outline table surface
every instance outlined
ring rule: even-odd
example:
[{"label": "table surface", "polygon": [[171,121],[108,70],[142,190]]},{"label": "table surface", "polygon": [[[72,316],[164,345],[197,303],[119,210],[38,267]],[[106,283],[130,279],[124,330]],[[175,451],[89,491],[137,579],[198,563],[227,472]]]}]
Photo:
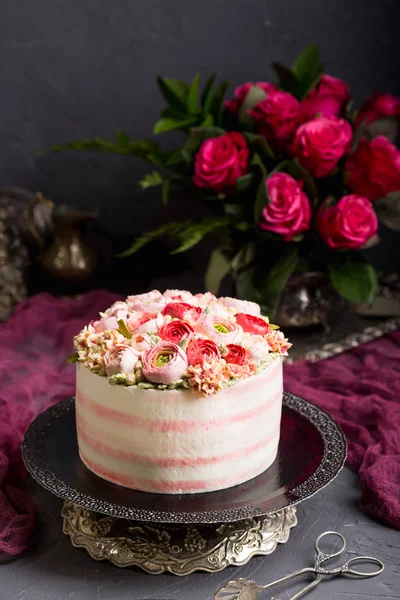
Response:
[{"label": "table surface", "polygon": [[[230,580],[242,577],[253,579],[261,584],[313,563],[314,557],[314,539],[325,530],[339,530],[347,539],[349,550],[359,554],[376,556],[385,563],[385,572],[377,578],[356,580],[340,577],[322,582],[317,589],[307,595],[310,600],[349,600],[400,599],[400,533],[368,518],[359,507],[360,491],[357,476],[346,467],[333,482],[318,494],[298,506],[298,526],[292,529],[288,544],[280,545],[272,555],[252,558],[246,566],[228,568],[216,574],[196,573],[183,577],[168,574],[150,575],[135,568],[122,569],[105,562],[96,562],[82,549],[73,548],[68,537],[62,534],[60,513],[62,502],[32,482],[30,486],[39,510],[39,523],[32,548],[21,557],[0,566],[0,600],[212,600],[216,592]],[[304,576],[277,590],[280,600],[287,599],[302,587],[308,576]],[[259,598],[270,599],[267,592]]]}]

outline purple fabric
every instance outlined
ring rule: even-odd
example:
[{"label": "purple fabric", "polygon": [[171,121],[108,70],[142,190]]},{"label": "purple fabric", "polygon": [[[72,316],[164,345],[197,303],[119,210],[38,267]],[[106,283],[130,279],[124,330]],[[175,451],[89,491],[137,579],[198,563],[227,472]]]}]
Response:
[{"label": "purple fabric", "polygon": [[17,556],[28,547],[29,539],[34,528],[36,514],[34,502],[23,490],[22,483],[26,474],[21,455],[21,442],[26,428],[36,415],[52,404],[74,393],[75,369],[66,363],[66,359],[73,350],[72,338],[89,320],[96,317],[99,311],[105,310],[117,297],[107,292],[95,291],[75,299],[55,298],[48,294],[41,294],[21,302],[7,322],[0,325],[0,551]]},{"label": "purple fabric", "polygon": [[348,463],[359,475],[362,491],[361,504],[365,511],[373,518],[400,530],[400,331],[396,331],[381,338],[329,359],[315,363],[300,362],[292,365],[287,365],[284,370],[284,388],[305,398],[324,409],[340,424],[346,436],[348,447]]},{"label": "purple fabric", "polygon": [[[118,298],[113,294],[102,291],[92,291],[76,299],[55,298],[47,294],[40,294],[21,303],[8,321],[0,326],[0,550],[17,556],[28,547],[36,516],[33,500],[23,491],[23,481],[26,474],[22,461],[20,446],[23,435],[30,421],[40,412],[50,405],[74,393],[75,369],[64,361],[73,350],[72,338],[84,325]],[[400,529],[400,404],[400,331],[349,352],[319,363],[299,363],[285,367],[285,387],[326,409],[343,426],[349,445],[349,464],[359,472],[362,486],[362,502],[365,509],[371,516]]]}]

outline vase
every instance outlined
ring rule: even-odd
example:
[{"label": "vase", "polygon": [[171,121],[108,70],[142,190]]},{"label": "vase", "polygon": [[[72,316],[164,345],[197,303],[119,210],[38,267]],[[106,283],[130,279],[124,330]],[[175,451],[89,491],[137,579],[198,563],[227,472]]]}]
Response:
[{"label": "vase", "polygon": [[86,230],[88,222],[96,215],[79,210],[75,208],[62,205],[55,207],[53,214],[54,235],[51,242],[41,255],[40,262],[42,268],[51,279],[62,285],[79,285],[89,281],[95,273],[99,262],[96,250],[87,242]]},{"label": "vase", "polygon": [[327,317],[330,304],[329,295],[329,286],[326,274],[321,272],[311,272],[297,273],[291,276],[288,281],[281,296],[277,311],[274,317],[275,322],[284,328],[300,328],[321,325],[327,329]]}]

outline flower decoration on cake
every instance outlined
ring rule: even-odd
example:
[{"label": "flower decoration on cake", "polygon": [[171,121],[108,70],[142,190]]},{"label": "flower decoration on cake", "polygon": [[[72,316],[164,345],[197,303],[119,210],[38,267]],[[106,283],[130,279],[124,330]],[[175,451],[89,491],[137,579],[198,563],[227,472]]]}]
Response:
[{"label": "flower decoration on cake", "polygon": [[71,357],[70,362],[79,362],[94,373],[108,378],[110,384],[137,385],[143,388],[170,389],[185,388],[199,392],[206,397],[266,368],[279,355],[286,356],[291,345],[280,330],[261,315],[258,304],[227,297],[217,298],[211,293],[193,295],[186,290],[168,290],[162,294],[157,289],[148,293],[128,297],[126,302],[117,302],[100,315],[100,319],[89,323],[74,339],[76,353]]}]

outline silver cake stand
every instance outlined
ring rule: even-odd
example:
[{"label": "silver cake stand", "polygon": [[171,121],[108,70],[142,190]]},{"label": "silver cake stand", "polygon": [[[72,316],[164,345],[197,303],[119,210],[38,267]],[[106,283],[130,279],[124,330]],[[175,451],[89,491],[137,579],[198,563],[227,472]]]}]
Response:
[{"label": "silver cake stand", "polygon": [[62,511],[64,533],[69,535],[73,546],[85,548],[95,560],[107,560],[120,567],[135,566],[154,574],[168,572],[178,575],[186,575],[195,571],[217,572],[231,565],[243,565],[255,555],[268,555],[288,540],[291,528],[296,525],[296,505],[319,491],[337,476],[346,459],[346,445],[343,432],[328,414],[298,396],[284,392],[281,435],[277,458],[269,469],[257,477],[238,486],[211,493],[176,495],[151,494],[128,489],[106,482],[89,471],[79,458],[75,422],[75,405],[73,397],[54,405],[38,416],[28,429],[23,444],[23,455],[26,466],[32,477],[44,487],[65,501]]}]

